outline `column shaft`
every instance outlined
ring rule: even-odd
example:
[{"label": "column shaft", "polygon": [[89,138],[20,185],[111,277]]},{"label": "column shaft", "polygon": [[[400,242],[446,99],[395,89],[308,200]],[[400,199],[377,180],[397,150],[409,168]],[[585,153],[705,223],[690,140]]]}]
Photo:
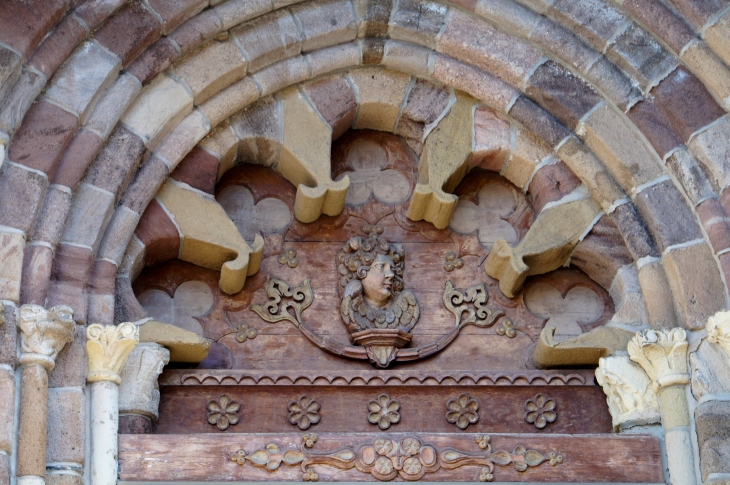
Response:
[{"label": "column shaft", "polygon": [[41,483],[45,482],[47,426],[48,378],[47,370],[39,365],[26,365],[21,372],[20,407],[18,435],[18,455],[17,472],[19,484],[31,482]]},{"label": "column shaft", "polygon": [[89,384],[91,400],[91,438],[92,452],[90,474],[92,485],[115,485],[117,480],[118,434],[118,385],[111,381],[97,381]]}]

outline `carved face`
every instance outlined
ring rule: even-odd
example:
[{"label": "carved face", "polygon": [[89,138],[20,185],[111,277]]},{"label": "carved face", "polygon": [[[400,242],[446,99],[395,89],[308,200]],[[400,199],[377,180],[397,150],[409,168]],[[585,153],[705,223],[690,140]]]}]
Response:
[{"label": "carved face", "polygon": [[365,301],[374,308],[383,308],[388,305],[393,293],[392,292],[394,273],[394,263],[391,256],[379,254],[371,266],[366,276],[362,281]]}]

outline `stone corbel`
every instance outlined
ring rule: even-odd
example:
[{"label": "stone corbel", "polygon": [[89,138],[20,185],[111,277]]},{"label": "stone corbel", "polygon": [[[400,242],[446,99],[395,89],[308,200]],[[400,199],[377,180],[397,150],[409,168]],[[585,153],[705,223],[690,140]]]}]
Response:
[{"label": "stone corbel", "polygon": [[[487,258],[485,268],[488,275],[498,280],[501,291],[510,298],[514,297],[522,287],[527,276],[543,274],[561,267],[567,262],[580,239],[588,232],[601,212],[600,206],[591,198],[579,199],[544,208],[530,228],[525,236],[516,247],[512,247],[503,239],[497,240]],[[565,197],[573,197],[572,193]]]},{"label": "stone corbel", "polygon": [[87,339],[88,371],[87,380],[90,384],[91,408],[91,452],[90,485],[117,485],[117,467],[118,445],[117,438],[119,415],[119,385],[121,381],[120,373],[126,362],[128,357],[139,341],[139,330],[136,325],[126,322],[117,326],[93,324],[87,328]]},{"label": "stone corbel", "polygon": [[[139,343],[130,354],[122,371],[122,382],[119,389],[119,401],[120,421],[127,417],[132,421],[142,422],[141,429],[148,429],[152,422],[158,419],[159,415],[158,408],[160,400],[160,394],[158,384],[158,378],[164,367],[170,361],[170,351],[155,343]],[[140,429],[138,422],[134,429]]]},{"label": "stone corbel", "polygon": [[626,429],[633,426],[660,423],[659,404],[649,378],[640,366],[632,362],[628,356],[613,356],[599,359],[599,366],[596,370],[596,380],[602,387],[607,397],[607,401],[613,424],[615,430]]},{"label": "stone corbel", "polygon": [[690,418],[685,388],[689,381],[687,357],[688,344],[685,330],[678,328],[668,330],[646,330],[638,333],[628,344],[628,350],[631,360],[639,364],[650,378],[659,399],[662,423],[665,433],[670,479],[671,485],[694,485],[698,482],[695,473],[694,454],[690,426]]},{"label": "stone corbel", "polygon": [[635,333],[620,328],[601,326],[579,336],[562,342],[554,342],[555,327],[548,325],[543,329],[533,352],[533,361],[538,368],[545,369],[560,367],[593,366],[599,363],[599,359],[613,355],[619,350],[624,352],[629,341]]},{"label": "stone corbel", "polygon": [[48,371],[54,368],[57,355],[65,345],[73,340],[75,329],[72,308],[65,306],[55,306],[49,310],[37,305],[23,305],[20,309],[18,323],[21,341],[21,353],[18,361],[21,366],[20,411],[18,425],[18,452],[17,481],[19,485],[41,485],[45,484],[46,468],[48,398]]}]

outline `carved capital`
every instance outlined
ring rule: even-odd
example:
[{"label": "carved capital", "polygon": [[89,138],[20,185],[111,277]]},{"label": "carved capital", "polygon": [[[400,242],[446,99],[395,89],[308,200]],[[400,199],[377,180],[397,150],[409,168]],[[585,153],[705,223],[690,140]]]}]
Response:
[{"label": "carved capital", "polygon": [[88,371],[87,380],[91,382],[107,380],[120,384],[121,380],[120,372],[126,361],[129,354],[139,342],[139,328],[132,323],[126,322],[117,326],[109,325],[92,324],[87,329],[87,341],[86,346],[88,358]]},{"label": "carved capital", "polygon": [[158,411],[160,395],[157,379],[170,359],[170,352],[159,344],[153,343],[140,343],[131,352],[122,370],[121,377],[121,383],[119,391],[119,407],[120,413],[127,413],[140,414],[156,420],[159,416]]},{"label": "carved capital", "polygon": [[29,304],[21,307],[17,325],[21,333],[21,354],[19,360],[20,365],[38,364],[50,371],[55,365],[55,360],[58,354],[65,345],[73,340],[75,325],[72,308],[64,305],[55,306],[46,311],[42,306]]},{"label": "carved capital", "polygon": [[706,324],[706,328],[709,341],[720,346],[724,351],[730,361],[730,311],[721,311],[709,318]]},{"label": "carved capital", "polygon": [[614,429],[627,428],[638,425],[658,423],[661,419],[657,397],[651,385],[651,380],[640,366],[632,362],[628,356],[615,356],[599,359],[599,366],[596,370],[596,378],[607,396],[607,401],[612,418]]},{"label": "carved capital", "polygon": [[650,329],[637,333],[628,344],[628,350],[631,360],[638,363],[644,370],[650,378],[656,391],[668,386],[677,385],[683,385],[689,383],[689,377],[687,361],[687,352],[688,344],[685,330],[678,328],[658,330]]}]

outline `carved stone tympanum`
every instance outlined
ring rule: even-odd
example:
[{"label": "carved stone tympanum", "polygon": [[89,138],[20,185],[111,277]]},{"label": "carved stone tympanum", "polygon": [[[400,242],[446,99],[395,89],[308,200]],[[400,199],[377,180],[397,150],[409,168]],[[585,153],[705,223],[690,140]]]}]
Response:
[{"label": "carved stone tympanum", "polygon": [[410,342],[412,336],[410,332],[417,322],[420,315],[420,307],[414,295],[409,290],[404,290],[403,274],[405,266],[405,253],[401,244],[391,245],[381,235],[384,229],[380,226],[365,226],[369,233],[367,239],[357,236],[350,238],[342,248],[338,256],[340,283],[343,288],[340,311],[343,320],[350,334],[351,341],[366,348],[370,360],[380,367],[385,367],[396,357],[398,350]]}]

